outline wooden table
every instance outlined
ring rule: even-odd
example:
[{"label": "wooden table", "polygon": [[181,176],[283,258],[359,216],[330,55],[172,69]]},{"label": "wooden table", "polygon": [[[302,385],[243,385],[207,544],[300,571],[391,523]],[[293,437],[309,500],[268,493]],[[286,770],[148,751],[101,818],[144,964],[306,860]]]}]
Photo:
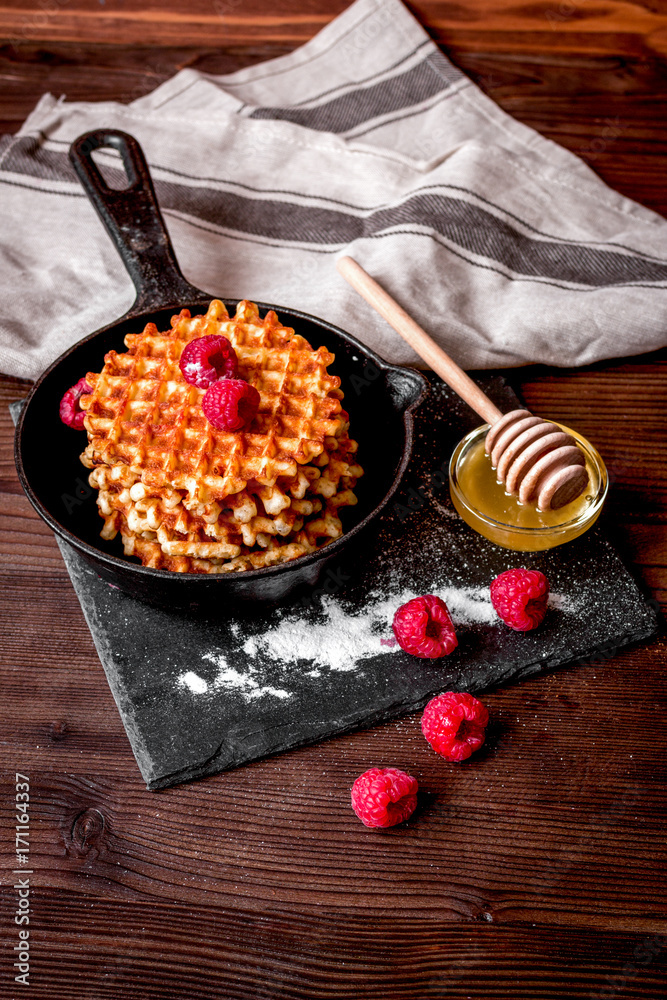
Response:
[{"label": "wooden table", "polygon": [[[666,996],[667,912],[665,876],[665,638],[487,695],[496,730],[487,753],[463,767],[444,767],[420,736],[418,715],[323,743],[158,795],[146,792],[53,537],[23,497],[14,471],[8,402],[26,394],[29,384],[4,377],[0,383],[1,606],[3,939],[7,941],[0,977],[0,996],[129,1000],[152,998],[481,998],[662,997]],[[507,0],[463,0],[459,5],[420,0],[411,7],[454,60],[508,112],[579,154],[611,185],[659,212],[667,213],[667,8],[634,0],[542,0],[522,7]],[[0,131],[15,131],[45,89],[76,99],[134,99],[186,65],[220,73],[287,51],[308,38],[348,3],[344,0],[163,1],[151,7],[134,0],[1,0],[0,47]],[[664,603],[667,572],[666,352],[572,371],[528,367],[512,375],[528,406],[578,428],[599,446],[614,480],[605,525],[647,593]],[[408,826],[377,834],[362,827],[348,807],[349,788],[356,775],[379,761],[417,773],[425,796],[419,816]],[[12,984],[11,949],[15,942],[14,774],[29,775],[31,800],[31,987]]]}]

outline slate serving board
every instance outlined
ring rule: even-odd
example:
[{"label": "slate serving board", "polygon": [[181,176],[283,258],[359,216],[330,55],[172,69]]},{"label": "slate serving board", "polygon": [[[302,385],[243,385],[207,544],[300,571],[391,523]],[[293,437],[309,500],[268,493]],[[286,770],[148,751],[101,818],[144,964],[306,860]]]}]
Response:
[{"label": "slate serving board", "polygon": [[[416,416],[416,447],[403,487],[367,545],[333,565],[315,592],[305,591],[283,605],[232,612],[222,606],[216,614],[165,612],[141,603],[103,581],[68,544],[59,543],[140,769],[149,789],[158,789],[229,769],[255,759],[419,709],[434,694],[452,688],[478,693],[492,687],[647,638],[655,631],[657,616],[597,527],[573,542],[543,553],[515,553],[498,547],[471,531],[453,510],[446,485],[448,460],[455,443],[478,422],[473,413],[434,376],[430,394]],[[395,643],[390,625],[394,609],[412,596],[433,592],[445,597],[458,630],[459,648],[447,659],[430,661],[408,656]],[[551,581],[552,596],[547,616],[541,628],[528,634],[515,633],[498,621],[488,599],[488,584],[499,572],[518,565],[541,569]],[[510,409],[517,400],[501,379],[484,379],[480,382],[502,409]]]}]

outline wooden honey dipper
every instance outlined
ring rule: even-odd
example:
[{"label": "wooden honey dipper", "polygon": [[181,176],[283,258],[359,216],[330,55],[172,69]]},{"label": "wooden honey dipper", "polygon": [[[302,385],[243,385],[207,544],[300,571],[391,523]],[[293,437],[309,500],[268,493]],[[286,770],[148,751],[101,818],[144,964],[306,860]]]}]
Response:
[{"label": "wooden honey dipper", "polygon": [[533,502],[543,511],[563,507],[582,494],[589,482],[584,455],[573,437],[555,425],[520,408],[504,415],[477,385],[355,260],[345,255],[337,261],[337,270],[355,289],[402,337],[416,352],[483,420],[491,425],[485,440],[485,448],[500,481],[508,493],[516,495],[522,504]]}]

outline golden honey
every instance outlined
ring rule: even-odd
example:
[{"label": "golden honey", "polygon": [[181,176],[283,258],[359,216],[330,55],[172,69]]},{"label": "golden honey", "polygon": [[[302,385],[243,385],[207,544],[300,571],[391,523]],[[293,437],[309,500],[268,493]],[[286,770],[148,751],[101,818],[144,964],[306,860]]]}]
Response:
[{"label": "golden honey", "polygon": [[521,504],[516,496],[507,495],[503,484],[499,483],[484,446],[488,425],[481,426],[466,436],[455,448],[450,464],[450,491],[453,503],[460,516],[474,529],[496,544],[513,550],[532,551],[550,548],[578,537],[592,525],[599,515],[607,492],[608,480],[604,462],[591,444],[575,431],[558,424],[565,431],[576,439],[584,454],[590,483],[582,495],[567,505],[557,510],[540,511],[534,504]]}]

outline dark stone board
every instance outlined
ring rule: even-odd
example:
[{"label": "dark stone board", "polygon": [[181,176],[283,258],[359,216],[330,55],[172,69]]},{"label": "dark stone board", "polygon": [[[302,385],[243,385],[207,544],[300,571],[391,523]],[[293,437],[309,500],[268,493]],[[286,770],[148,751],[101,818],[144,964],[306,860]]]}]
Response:
[{"label": "dark stone board", "polygon": [[[452,508],[446,484],[447,463],[454,443],[479,421],[435,376],[430,395],[417,414],[415,451],[403,487],[369,543],[329,569],[318,591],[306,591],[282,606],[264,606],[233,612],[221,606],[218,613],[162,611],[139,602],[103,581],[70,546],[60,545],[138,763],[149,789],[157,789],[236,767],[252,760],[419,709],[434,694],[451,688],[478,692],[577,660],[582,662],[653,634],[656,616],[615,553],[596,528],[573,542],[543,553],[515,553],[495,546],[469,529]],[[410,597],[433,592],[445,597],[457,627],[459,646],[447,659],[430,661],[412,657],[396,647],[390,625],[394,609]],[[542,627],[528,634],[515,633],[496,619],[488,597],[488,585],[499,572],[517,565],[540,568],[550,580],[553,596]],[[502,409],[510,409],[517,400],[500,379],[480,380]]]}]

